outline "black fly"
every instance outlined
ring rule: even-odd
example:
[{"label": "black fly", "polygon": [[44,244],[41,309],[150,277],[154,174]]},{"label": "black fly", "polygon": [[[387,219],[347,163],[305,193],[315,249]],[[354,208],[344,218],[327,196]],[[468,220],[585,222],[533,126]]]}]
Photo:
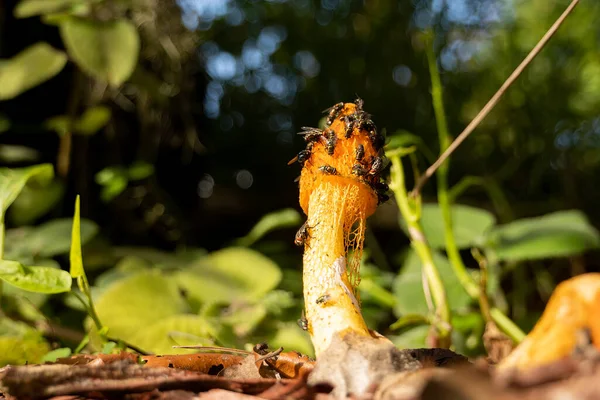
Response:
[{"label": "black fly", "polygon": [[352,170],[352,172],[353,174],[361,177],[366,175],[367,174],[367,170],[360,165],[358,164],[354,164]]},{"label": "black fly", "polygon": [[345,126],[345,136],[346,138],[350,138],[352,134],[354,127],[355,120],[353,116],[348,116],[348,115],[343,117],[343,119]]},{"label": "black fly", "polygon": [[335,150],[335,146],[337,141],[337,137],[334,131],[330,129],[329,129],[325,131],[326,141],[326,150],[329,155],[333,155]]},{"label": "black fly", "polygon": [[343,108],[345,103],[341,102],[336,104],[326,111],[328,111],[327,124],[327,125],[331,125],[335,119],[336,119]]},{"label": "black fly", "polygon": [[382,171],[383,165],[383,160],[379,157],[372,157],[372,163],[369,171],[368,172],[369,175],[375,175]]},{"label": "black fly", "polygon": [[317,128],[309,127],[301,127],[302,131],[297,133],[300,135],[304,135],[304,140],[307,142],[313,142],[319,140],[323,133],[323,131]]},{"label": "black fly", "polygon": [[363,145],[361,144],[359,144],[356,149],[355,157],[356,161],[360,161],[364,158],[365,150]]},{"label": "black fly", "polygon": [[303,246],[306,242],[306,241],[309,237],[307,222],[305,222],[299,229],[296,234],[295,237],[294,243],[298,246]]},{"label": "black fly", "polygon": [[337,169],[329,165],[325,165],[320,167],[319,166],[319,170],[324,173],[330,175],[338,175]]}]

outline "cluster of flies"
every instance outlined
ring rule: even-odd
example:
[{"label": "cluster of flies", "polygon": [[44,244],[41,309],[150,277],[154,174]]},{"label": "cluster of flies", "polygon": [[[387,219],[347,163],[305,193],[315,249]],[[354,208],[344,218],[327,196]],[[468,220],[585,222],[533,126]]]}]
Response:
[{"label": "cluster of flies", "polygon": [[[355,102],[356,108],[353,114],[340,116],[344,106],[343,102],[338,103],[327,110],[326,126],[331,126],[334,121],[339,118],[344,122],[344,134],[346,138],[350,138],[355,130],[366,131],[372,146],[378,152],[378,156],[365,157],[365,149],[363,144],[358,144],[355,150],[355,162],[351,172],[370,186],[377,194],[379,204],[390,199],[386,193],[389,189],[387,184],[380,182],[379,175],[383,167],[383,152],[384,138],[377,130],[369,114],[363,110],[363,100],[359,98]],[[330,128],[322,129],[310,127],[302,127],[302,131],[297,134],[303,135],[307,144],[305,149],[299,152],[297,156],[288,163],[290,164],[296,161],[301,165],[310,160],[314,143],[323,143],[326,151],[331,157],[334,153],[337,141],[337,134]],[[309,236],[310,227],[305,222],[296,233],[295,244],[299,246],[305,245]],[[318,168],[321,173],[329,175],[340,175],[334,166],[321,164]]]}]

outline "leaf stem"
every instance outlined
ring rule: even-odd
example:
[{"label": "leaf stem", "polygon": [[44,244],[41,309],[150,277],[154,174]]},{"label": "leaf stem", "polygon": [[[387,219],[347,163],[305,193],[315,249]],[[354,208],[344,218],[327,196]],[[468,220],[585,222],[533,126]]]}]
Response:
[{"label": "leaf stem", "polygon": [[436,310],[436,316],[433,320],[439,336],[439,342],[441,347],[449,347],[451,343],[451,312],[447,301],[445,289],[438,271],[433,260],[433,255],[419,222],[420,218],[420,197],[415,199],[409,199],[405,183],[405,178],[404,169],[399,154],[394,154],[390,153],[389,156],[391,163],[391,181],[390,187],[394,191],[400,212],[407,224],[409,234],[411,241],[411,245],[419,257],[431,291]]},{"label": "leaf stem", "polygon": [[[482,268],[482,286],[477,285],[469,274],[460,254],[453,231],[451,208],[451,197],[449,192],[447,179],[449,167],[448,156],[443,159],[441,155],[436,176],[437,180],[438,200],[444,223],[444,233],[447,255],[454,272],[462,286],[471,298],[478,300],[482,313],[486,319],[493,319],[501,330],[512,338],[515,342],[519,342],[525,334],[505,315],[497,307],[490,310],[490,306],[486,291],[487,281],[487,269]],[[440,146],[440,153],[443,155],[451,144],[451,138],[447,124],[443,100],[443,91],[439,72],[433,49],[432,32],[427,32],[426,37],[426,51],[432,85],[432,98]],[[418,192],[413,191],[412,195],[418,195]]]},{"label": "leaf stem", "polygon": [[[450,198],[448,192],[448,182],[447,178],[449,169],[449,160],[444,161],[446,162],[441,163],[436,175],[437,179],[437,184],[438,200],[444,224],[444,234],[447,254],[450,262],[455,274],[466,291],[473,298],[479,297],[479,288],[471,279],[464,264],[455,241],[453,229]],[[432,35],[431,31],[426,34],[426,51],[429,67],[430,76],[432,84],[432,98],[437,127],[440,146],[440,153],[442,153],[447,149],[451,142],[451,137],[449,133],[443,102],[443,91],[436,59],[433,50]]]}]

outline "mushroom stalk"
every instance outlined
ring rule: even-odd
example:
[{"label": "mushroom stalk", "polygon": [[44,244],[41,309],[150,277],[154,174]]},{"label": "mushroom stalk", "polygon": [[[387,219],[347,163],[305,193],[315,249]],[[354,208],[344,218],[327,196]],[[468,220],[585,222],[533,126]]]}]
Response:
[{"label": "mushroom stalk", "polygon": [[387,185],[380,182],[380,174],[383,164],[381,147],[383,142],[368,114],[362,110],[362,99],[354,103],[340,103],[331,108],[327,119],[328,129],[304,128],[302,134],[308,143],[306,150],[301,151],[296,158],[303,166],[300,181],[300,204],[308,217],[306,223],[296,236],[296,243],[305,245],[303,275],[306,323],[317,356],[327,348],[336,334],[352,333],[365,337],[372,336],[361,314],[357,293],[359,279],[359,269],[367,217],[374,212],[379,202],[386,200]]},{"label": "mushroom stalk", "polygon": [[[306,318],[309,322],[308,328],[317,355],[328,347],[334,334],[342,331],[351,330],[365,336],[371,336],[361,314],[360,307],[349,281],[346,269],[346,258],[344,220],[343,216],[347,209],[353,206],[347,202],[361,195],[368,195],[359,192],[369,190],[349,181],[346,186],[325,182],[313,190],[309,204],[310,213],[307,224],[311,227],[311,240],[305,251],[303,259],[304,266],[303,273],[304,294]],[[366,214],[364,210],[359,213],[364,217],[357,228],[359,236],[363,237],[365,227],[363,222]]]}]

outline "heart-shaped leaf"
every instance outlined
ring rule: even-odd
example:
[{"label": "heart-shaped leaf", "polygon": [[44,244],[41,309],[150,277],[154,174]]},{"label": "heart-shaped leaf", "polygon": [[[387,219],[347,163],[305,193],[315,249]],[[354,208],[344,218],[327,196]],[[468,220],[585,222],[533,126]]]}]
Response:
[{"label": "heart-shaped leaf", "polygon": [[15,8],[14,13],[15,17],[20,18],[27,18],[33,16],[66,11],[75,6],[85,3],[85,0],[21,0]]},{"label": "heart-shaped leaf", "polygon": [[[454,238],[459,249],[474,247],[482,244],[485,239],[485,233],[495,225],[495,217],[487,211],[482,209],[469,206],[456,204],[451,207]],[[444,225],[441,210],[438,204],[424,204],[422,207],[421,220],[421,224],[426,238],[430,246],[436,249],[445,249]],[[401,221],[401,226],[406,227],[405,221]]]},{"label": "heart-shaped leaf", "polygon": [[[397,299],[394,309],[396,316],[400,317],[409,314],[428,315],[429,311],[423,288],[423,281],[422,264],[417,254],[411,249],[408,253],[401,270],[393,284],[393,292]],[[456,310],[464,307],[471,303],[471,299],[457,279],[447,258],[437,252],[433,252],[433,260],[445,288],[448,302],[452,310]]]},{"label": "heart-shaped leaf", "polygon": [[582,212],[574,210],[551,213],[540,217],[520,219],[513,222],[495,227],[488,235],[488,245],[490,254],[498,260],[509,261],[516,261],[549,258],[554,257],[565,257],[580,254],[591,249],[596,249],[600,247],[600,236],[597,231],[588,221],[586,217]]},{"label": "heart-shaped leaf", "polygon": [[82,69],[94,77],[105,81],[114,86],[119,86],[128,79],[134,70],[136,65],[140,48],[140,40],[135,26],[129,21],[123,19],[110,22],[100,22],[72,16],[66,19],[60,24],[60,32],[69,54]]},{"label": "heart-shaped leaf", "polygon": [[13,98],[30,89],[51,78],[60,72],[64,67],[67,61],[67,57],[65,53],[55,49],[46,43],[40,42],[30,46],[10,59],[0,61],[0,100],[4,100]]},{"label": "heart-shaped leaf", "polygon": [[105,289],[95,303],[96,309],[99,319],[108,327],[111,336],[128,341],[132,340],[141,329],[145,329],[159,320],[186,312],[188,308],[184,298],[175,282],[167,276],[156,270],[144,271],[127,277],[114,283]]},{"label": "heart-shaped leaf", "polygon": [[71,277],[67,272],[57,268],[41,266],[24,266],[20,263],[16,261],[0,260],[0,278],[5,282],[24,290],[33,292],[50,294],[70,291],[72,282]]},{"label": "heart-shaped leaf", "polygon": [[23,188],[30,179],[35,179],[43,183],[47,183],[52,180],[54,173],[53,166],[50,164],[42,164],[29,167],[16,169],[0,168],[0,220],[3,219],[4,213],[17,197]]},{"label": "heart-shaped leaf", "polygon": [[258,299],[278,285],[282,276],[279,267],[267,257],[253,250],[241,247],[231,247],[214,252],[192,264],[185,270],[180,272],[175,275],[178,284],[185,289],[190,297],[201,303],[221,302],[230,303],[237,299]]}]

